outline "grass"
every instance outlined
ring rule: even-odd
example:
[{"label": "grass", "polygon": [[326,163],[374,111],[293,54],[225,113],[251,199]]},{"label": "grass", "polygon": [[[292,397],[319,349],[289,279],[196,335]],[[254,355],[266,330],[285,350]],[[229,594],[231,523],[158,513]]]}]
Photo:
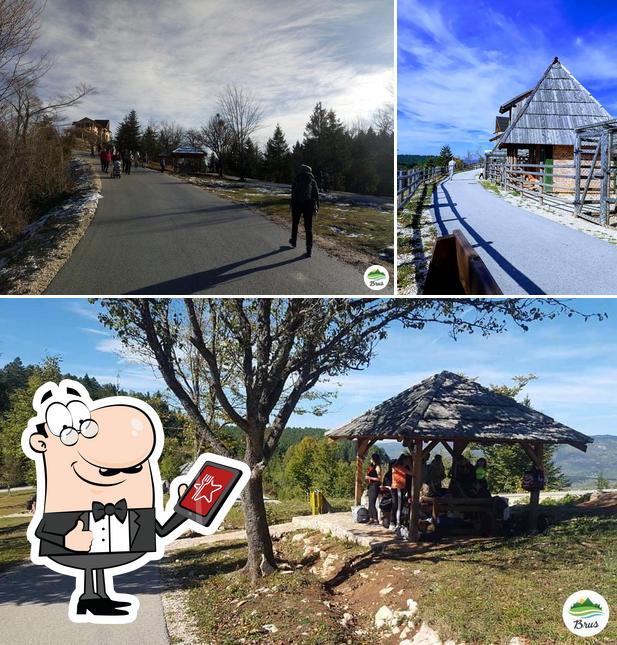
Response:
[{"label": "grass", "polygon": [[[215,642],[220,645],[263,642],[275,644],[300,642],[307,645],[354,642],[361,645],[370,641],[354,634],[351,628],[341,624],[344,608],[337,605],[332,595],[316,577],[308,571],[307,562],[301,560],[301,548],[289,540],[277,542],[276,547],[280,558],[287,563],[287,573],[282,570],[264,579],[254,587],[247,578],[237,572],[245,564],[246,548],[243,542],[228,543],[201,550],[187,550],[176,554],[173,562],[164,561],[164,575],[171,576],[177,585],[188,591],[186,609],[195,622],[198,642]],[[319,544],[330,552],[348,548],[337,540],[324,538]],[[361,550],[354,546],[350,552]]]},{"label": "grass", "polygon": [[481,185],[486,189],[498,195],[502,194],[501,193],[499,186],[489,181],[485,180],[480,180]]},{"label": "grass", "polygon": [[30,551],[30,545],[26,537],[26,531],[31,519],[31,515],[20,517],[6,517],[9,515],[25,511],[26,502],[33,495],[33,490],[15,491],[10,495],[5,492],[0,493],[0,572],[12,565],[22,562],[28,558]]},{"label": "grass", "polygon": [[[328,249],[343,260],[358,264],[377,263],[391,265],[393,249],[393,215],[391,207],[383,208],[339,202],[330,202],[322,201],[319,212],[313,223],[313,231],[316,239],[320,239]],[[191,182],[227,200],[254,208],[285,227],[290,228],[291,222],[289,194],[263,191],[258,188],[229,180],[221,181],[206,177],[191,178]]]},{"label": "grass", "polygon": [[438,182],[425,182],[398,214],[398,224],[412,230],[411,236],[408,232],[398,235],[398,254],[411,254],[413,259],[398,267],[398,285],[402,290],[416,285],[419,289],[423,285],[438,235],[436,226],[427,210],[432,204],[434,191]]},{"label": "grass", "polygon": [[[611,607],[617,604],[617,517],[577,517],[550,528],[546,533],[532,537],[486,540],[435,552],[433,557],[415,556],[405,565],[413,570],[423,563],[420,575],[413,577],[418,584],[414,597],[419,603],[421,617],[437,629],[443,639],[449,638],[472,643],[506,643],[514,636],[524,637],[534,643],[579,643],[580,639],[566,630],[561,618],[562,606],[566,598],[577,590],[591,588],[604,596]],[[591,643],[617,643],[617,622],[613,620],[597,638],[585,641]]]}]

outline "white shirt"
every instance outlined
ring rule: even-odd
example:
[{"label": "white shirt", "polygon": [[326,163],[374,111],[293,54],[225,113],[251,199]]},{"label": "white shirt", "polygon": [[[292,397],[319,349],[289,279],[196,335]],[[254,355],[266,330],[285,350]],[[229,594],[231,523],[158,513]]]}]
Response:
[{"label": "white shirt", "polygon": [[106,515],[97,522],[91,512],[89,516],[89,529],[94,535],[89,553],[130,552],[129,512],[122,524],[115,515],[110,516]]},{"label": "white shirt", "polygon": [[456,162],[452,160],[449,162],[448,163],[449,169],[451,170],[456,166]]}]

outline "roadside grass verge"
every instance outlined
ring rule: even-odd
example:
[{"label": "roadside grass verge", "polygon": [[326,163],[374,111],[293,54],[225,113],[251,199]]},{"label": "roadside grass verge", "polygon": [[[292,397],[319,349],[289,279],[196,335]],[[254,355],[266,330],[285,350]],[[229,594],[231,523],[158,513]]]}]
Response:
[{"label": "roadside grass verge", "polygon": [[31,519],[30,515],[19,517],[7,517],[7,515],[24,512],[27,500],[34,494],[33,490],[15,491],[10,495],[5,492],[0,493],[0,572],[11,566],[28,559],[30,551],[30,544],[26,537],[26,531]]},{"label": "roadside grass verge", "polygon": [[[319,212],[313,223],[315,241],[335,256],[351,264],[366,268],[369,264],[380,263],[391,269],[393,265],[393,210],[391,206],[381,206],[346,202],[341,199],[322,199]],[[262,187],[229,180],[220,180],[208,177],[193,177],[179,176],[184,180],[205,189],[222,198],[257,210],[285,228],[291,231],[290,197],[289,192],[283,189]],[[303,227],[301,222],[299,235],[303,236]],[[301,240],[297,247],[302,248]]]},{"label": "roadside grass verge", "polygon": [[352,642],[360,644],[368,643],[342,624],[343,608],[335,605],[331,595],[317,578],[301,565],[297,569],[293,560],[287,563],[287,567],[264,579],[258,585],[254,585],[238,571],[245,564],[246,546],[244,542],[234,542],[199,550],[193,549],[178,553],[173,562],[163,561],[163,574],[171,579],[172,585],[187,590],[185,611],[190,615],[196,629],[198,642],[215,642],[221,645],[265,642],[275,644],[301,643],[309,645]]},{"label": "roadside grass verge", "polygon": [[[439,632],[442,639],[450,638],[471,643],[506,643],[515,636],[527,638],[531,643],[552,643],[573,644],[581,642],[565,628],[561,616],[563,603],[570,594],[578,590],[591,588],[603,595],[611,608],[617,604],[617,517],[576,517],[552,527],[544,533],[530,537],[484,540],[411,557],[405,567],[411,569],[422,566],[421,575],[409,576],[417,585],[413,593],[420,607],[420,616]],[[598,637],[588,639],[589,643],[617,643],[617,621],[612,621]]]},{"label": "roadside grass verge", "polygon": [[487,180],[479,180],[480,184],[486,189],[500,196],[501,192],[501,191],[500,187],[496,184]]},{"label": "roadside grass verge", "polygon": [[434,191],[440,180],[424,183],[405,206],[398,214],[398,288],[413,293],[421,293],[435,245],[439,233],[429,210],[432,204]]}]

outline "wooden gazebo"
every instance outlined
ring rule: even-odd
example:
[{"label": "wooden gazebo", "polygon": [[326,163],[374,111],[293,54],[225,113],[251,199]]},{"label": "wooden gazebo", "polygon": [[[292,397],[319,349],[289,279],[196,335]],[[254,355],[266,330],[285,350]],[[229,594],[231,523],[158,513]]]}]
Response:
[{"label": "wooden gazebo", "polygon": [[[389,399],[338,429],[328,431],[325,435],[333,439],[357,440],[357,467],[355,493],[356,504],[360,503],[363,487],[363,463],[368,450],[377,440],[392,439],[400,441],[411,450],[413,458],[412,499],[410,519],[410,538],[416,542],[419,534],[420,492],[422,481],[422,458],[441,443],[454,458],[459,457],[469,443],[486,444],[520,444],[536,467],[542,469],[544,444],[568,444],[584,451],[593,439],[557,422],[553,419],[518,402],[513,398],[492,391],[472,380],[448,371],[443,371]],[[536,529],[540,491],[532,491],[530,496],[529,528]]]}]

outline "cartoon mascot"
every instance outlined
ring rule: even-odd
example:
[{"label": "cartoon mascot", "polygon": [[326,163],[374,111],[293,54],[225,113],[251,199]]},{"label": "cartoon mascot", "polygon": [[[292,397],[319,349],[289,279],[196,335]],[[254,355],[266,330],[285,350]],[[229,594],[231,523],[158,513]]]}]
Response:
[{"label": "cartoon mascot", "polygon": [[75,622],[122,623],[134,621],[140,601],[132,595],[114,593],[113,577],[136,569],[163,556],[165,545],[187,529],[206,534],[215,532],[246,484],[250,473],[245,463],[211,454],[202,454],[184,477],[175,479],[170,488],[170,500],[163,511],[162,484],[158,464],[163,445],[163,430],[158,416],[148,404],[135,398],[119,396],[92,401],[84,387],[75,381],[63,380],[60,384],[48,383],[38,389],[33,400],[34,415],[22,436],[22,446],[26,455],[36,462],[37,496],[36,511],[28,529],[32,562],[76,578],[76,587],[69,604],[69,618]]}]

